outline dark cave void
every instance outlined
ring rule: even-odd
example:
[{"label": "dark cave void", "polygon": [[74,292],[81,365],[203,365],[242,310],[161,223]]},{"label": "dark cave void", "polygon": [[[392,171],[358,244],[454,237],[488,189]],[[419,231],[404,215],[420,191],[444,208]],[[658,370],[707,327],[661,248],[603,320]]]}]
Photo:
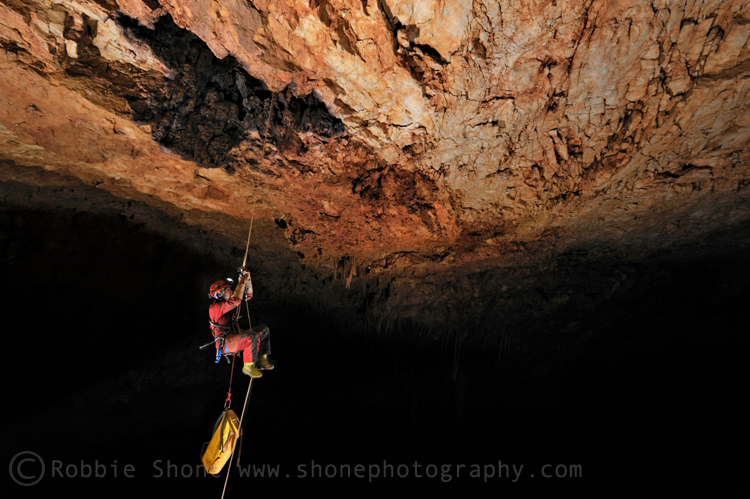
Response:
[{"label": "dark cave void", "polygon": [[[636,274],[632,291],[587,314],[598,325],[581,356],[569,359],[537,336],[526,355],[498,358],[497,351],[464,350],[456,367],[454,350],[395,343],[386,338],[354,335],[324,311],[317,316],[299,307],[274,302],[250,309],[254,319],[270,324],[277,367],[254,385],[242,454],[245,463],[280,464],[295,475],[299,464],[444,463],[518,463],[530,468],[548,463],[582,464],[585,479],[577,482],[525,482],[548,492],[564,487],[583,491],[614,483],[644,483],[648,480],[732,480],[742,475],[741,463],[731,457],[743,450],[748,343],[746,313],[750,261],[738,259],[661,263],[659,275]],[[124,497],[145,490],[217,493],[215,479],[167,481],[153,479],[153,460],[194,465],[226,398],[229,365],[213,363],[212,354],[197,348],[209,339],[206,291],[212,281],[232,273],[232,268],[162,237],[123,215],[99,215],[70,211],[37,211],[2,205],[0,209],[0,267],[6,326],[4,377],[6,400],[19,401],[23,410],[5,411],[3,439],[8,457],[21,450],[32,450],[52,459],[131,462],[146,471],[131,482],[48,481],[33,489],[15,489],[14,498],[72,487]],[[409,480],[398,481],[399,493],[432,488],[443,490],[504,490],[513,484],[467,480],[450,482]],[[237,370],[232,405],[239,413],[248,381]],[[370,485],[359,479],[335,481],[335,487],[356,491]],[[273,482],[266,485],[279,490],[303,486],[308,482]],[[229,486],[237,494],[248,486],[239,478]]]}]

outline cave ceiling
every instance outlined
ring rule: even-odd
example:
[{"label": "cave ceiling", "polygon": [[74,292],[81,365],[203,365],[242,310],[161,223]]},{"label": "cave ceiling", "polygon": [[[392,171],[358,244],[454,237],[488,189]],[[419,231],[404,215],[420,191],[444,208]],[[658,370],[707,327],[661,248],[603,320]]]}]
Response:
[{"label": "cave ceiling", "polygon": [[247,0],[0,0],[0,181],[28,187],[84,186],[126,201],[140,202],[189,225],[220,234],[242,249],[250,220],[284,232],[267,243],[306,264],[351,278],[407,269],[428,275],[541,262],[566,252],[621,251],[645,255],[668,248],[701,246],[713,234],[747,224],[750,195],[750,0],[507,1],[469,0]]}]

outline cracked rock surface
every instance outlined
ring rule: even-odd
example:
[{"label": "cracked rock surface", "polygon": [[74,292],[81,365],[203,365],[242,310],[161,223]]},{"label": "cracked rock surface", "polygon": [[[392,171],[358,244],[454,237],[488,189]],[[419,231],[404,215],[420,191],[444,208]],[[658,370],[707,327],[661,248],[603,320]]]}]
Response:
[{"label": "cracked rock surface", "polygon": [[739,0],[532,2],[445,0],[310,0],[229,2],[221,0],[127,0],[69,1],[1,0],[0,7],[0,171],[3,181],[38,187],[78,182],[123,199],[143,203],[201,230],[211,230],[241,247],[250,218],[280,227],[286,238],[268,243],[324,274],[366,286],[378,279],[378,305],[390,313],[419,317],[420,305],[407,306],[412,287],[419,286],[431,307],[441,305],[447,283],[476,273],[547,264],[567,254],[645,255],[705,243],[718,231],[744,226],[749,217],[750,141],[750,2]]}]

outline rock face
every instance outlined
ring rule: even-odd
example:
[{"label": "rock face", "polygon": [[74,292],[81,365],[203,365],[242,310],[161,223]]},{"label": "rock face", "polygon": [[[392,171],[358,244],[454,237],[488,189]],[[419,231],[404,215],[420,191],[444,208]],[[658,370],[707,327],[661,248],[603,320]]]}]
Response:
[{"label": "rock face", "polygon": [[[562,253],[606,250],[641,254],[703,241],[715,230],[730,229],[748,221],[750,143],[750,2],[743,0],[532,2],[445,0],[310,0],[232,2],[221,0],[108,0],[90,1],[2,0],[0,7],[0,158],[3,180],[38,186],[74,180],[129,200],[140,201],[194,225],[215,231],[242,245],[248,219],[273,220],[286,231],[282,251],[294,250],[305,263],[348,280],[393,270],[407,276],[443,275],[447,281],[478,270],[549,261]],[[410,295],[409,286],[393,286],[389,293]],[[430,293],[445,295],[442,280]]]}]

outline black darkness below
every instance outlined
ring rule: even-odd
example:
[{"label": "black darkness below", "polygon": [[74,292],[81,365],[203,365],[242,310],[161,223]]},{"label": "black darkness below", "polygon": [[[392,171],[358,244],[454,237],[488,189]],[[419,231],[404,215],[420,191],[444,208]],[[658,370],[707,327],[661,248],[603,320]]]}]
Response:
[{"label": "black darkness below", "polygon": [[[279,477],[241,477],[234,466],[225,497],[272,496],[286,491],[412,496],[429,491],[486,496],[537,492],[608,496],[637,489],[640,495],[664,495],[677,489],[707,487],[712,493],[735,489],[746,475],[747,373],[750,258],[746,253],[660,262],[658,280],[647,265],[630,292],[616,295],[588,316],[598,324],[583,355],[571,359],[559,358],[546,370],[531,359],[498,357],[497,352],[464,351],[454,372],[454,351],[443,347],[427,348],[352,333],[323,311],[315,314],[285,298],[280,280],[253,268],[256,296],[251,309],[254,321],[270,324],[276,369],[255,382],[246,417],[241,466],[279,466]],[[4,470],[21,451],[35,452],[45,462],[45,475],[37,485],[23,487],[6,479],[6,497],[51,497],[75,492],[87,497],[127,497],[169,494],[220,498],[224,480],[204,476],[198,457],[225,399],[230,367],[197,347],[209,340],[206,291],[211,281],[233,274],[236,257],[216,258],[217,242],[202,245],[160,235],[117,206],[99,206],[99,211],[77,211],[65,205],[31,209],[6,192],[0,211],[0,236],[4,326]],[[236,365],[232,407],[239,415],[248,383]],[[22,470],[28,476],[41,470],[29,461]],[[367,480],[372,465],[379,467],[380,477]],[[350,465],[352,478],[341,478],[342,465]],[[361,463],[363,478],[352,477]],[[556,473],[581,477],[554,478]]]}]

